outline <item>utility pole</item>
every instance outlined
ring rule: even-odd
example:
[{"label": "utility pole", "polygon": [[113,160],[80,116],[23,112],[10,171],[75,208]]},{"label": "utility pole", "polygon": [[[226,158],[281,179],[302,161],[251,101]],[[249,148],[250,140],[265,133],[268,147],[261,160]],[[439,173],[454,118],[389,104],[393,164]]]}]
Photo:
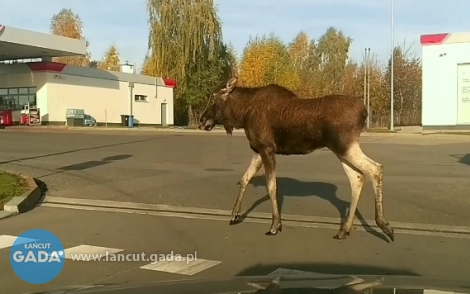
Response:
[{"label": "utility pole", "polygon": [[128,123],[128,127],[131,128],[133,127],[133,101],[134,99],[133,94],[134,82],[129,82],[129,93],[130,103],[129,108],[130,114]]},{"label": "utility pole", "polygon": [[391,97],[390,104],[391,102],[390,109],[390,130],[394,132],[394,0],[391,0],[391,80],[390,82],[391,86],[390,99]]},{"label": "utility pole", "polygon": [[369,131],[370,127],[370,116],[371,118],[370,111],[370,78],[371,74],[370,70],[371,66],[370,60],[371,62],[370,53],[370,48],[368,48],[367,57],[367,110],[368,114],[367,119],[367,128]]},{"label": "utility pole", "polygon": [[365,48],[364,58],[363,65],[364,63],[364,103],[366,106],[367,102],[367,93],[366,95],[367,89],[367,48]]}]

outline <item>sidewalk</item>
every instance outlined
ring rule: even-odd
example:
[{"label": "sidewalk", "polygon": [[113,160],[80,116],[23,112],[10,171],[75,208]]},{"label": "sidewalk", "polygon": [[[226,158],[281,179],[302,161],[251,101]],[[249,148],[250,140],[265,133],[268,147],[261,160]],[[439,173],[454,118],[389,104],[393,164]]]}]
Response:
[{"label": "sidewalk", "polygon": [[[225,130],[221,127],[217,126],[211,132],[202,131],[193,127],[136,127],[132,128],[124,127],[78,127],[56,126],[13,126],[4,128],[4,131],[23,132],[53,132],[58,133],[75,131],[80,132],[135,132],[164,132],[187,133],[197,134],[201,135],[220,134],[226,135]],[[366,137],[419,137],[448,138],[459,138],[465,140],[470,140],[470,132],[459,131],[437,132],[421,132],[421,127],[407,127],[402,129],[398,128],[394,133],[385,128],[373,129],[367,132],[363,132],[361,136]],[[233,130],[233,135],[245,135],[243,128]]]}]

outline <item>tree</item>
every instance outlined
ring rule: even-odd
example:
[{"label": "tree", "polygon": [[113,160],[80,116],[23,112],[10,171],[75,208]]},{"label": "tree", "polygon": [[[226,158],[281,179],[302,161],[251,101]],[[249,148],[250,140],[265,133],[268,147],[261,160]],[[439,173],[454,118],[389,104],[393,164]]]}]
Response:
[{"label": "tree", "polygon": [[[52,34],[80,40],[85,40],[82,29],[83,27],[82,21],[78,15],[73,13],[72,9],[67,9],[63,8],[58,14],[53,15],[50,29]],[[55,62],[63,63],[72,65],[88,67],[90,64],[90,54],[87,50],[86,56],[74,56],[60,57],[54,58]],[[88,47],[88,40],[87,42],[87,49]]]},{"label": "tree", "polygon": [[320,37],[317,44],[315,53],[317,58],[320,62],[320,69],[322,73],[322,77],[321,84],[323,88],[322,94],[333,93],[339,93],[343,91],[342,82],[346,66],[348,62],[349,49],[352,42],[351,38],[347,37],[340,31],[333,27],[329,27],[324,35]]},{"label": "tree", "polygon": [[264,85],[264,77],[269,60],[269,57],[266,56],[267,51],[262,51],[261,41],[257,36],[254,40],[251,36],[245,48],[241,59],[240,64],[239,84],[248,87],[255,87]]},{"label": "tree", "polygon": [[[365,68],[369,68],[371,126],[388,126],[390,122],[390,71],[391,63],[389,59],[387,64],[372,54],[367,66],[365,60],[357,62],[349,59],[349,51],[353,40],[334,27],[329,27],[323,35],[316,39],[309,39],[308,35],[302,31],[286,46],[276,36],[250,38],[244,50],[240,64],[240,84],[251,87],[259,86],[270,83],[285,85],[303,98],[313,98],[334,93],[340,93],[353,95],[359,98],[364,97],[364,86]],[[394,70],[395,124],[400,125],[419,125],[421,121],[421,86],[422,80],[420,59],[408,55],[410,51],[403,46],[394,49]],[[288,77],[293,78],[296,82],[288,82]]]},{"label": "tree", "polygon": [[310,41],[308,36],[305,32],[301,31],[288,46],[289,54],[293,65],[299,73],[302,73],[305,69],[309,54],[310,50]]},{"label": "tree", "polygon": [[193,0],[188,5],[188,0],[148,0],[147,5],[150,26],[149,39],[149,55],[144,69],[153,76],[170,77],[178,80],[178,87],[175,92],[176,107],[175,119],[182,123],[182,116],[187,116],[189,123],[195,123],[199,115],[205,106],[210,93],[216,90],[227,78],[228,69],[231,65],[227,59],[227,47],[223,44],[221,26],[213,0]]},{"label": "tree", "polygon": [[103,59],[99,64],[98,68],[106,70],[116,71],[120,71],[121,69],[119,54],[118,50],[114,44],[109,47],[109,48],[106,52]]},{"label": "tree", "polygon": [[316,62],[314,57],[316,45],[314,41],[309,39],[309,36],[305,32],[301,31],[288,46],[289,54],[292,63],[299,78],[299,86],[297,91],[299,95],[305,97],[314,97],[315,87],[313,82],[318,79],[314,76],[318,73],[318,63]]},{"label": "tree", "polygon": [[227,48],[227,53],[226,51],[227,57],[228,65],[227,69],[230,70],[230,76],[234,77],[238,77],[240,73],[239,64],[239,62],[236,51],[233,45],[231,44],[229,44]]},{"label": "tree", "polygon": [[144,61],[141,67],[140,74],[142,75],[151,76],[155,76],[155,72],[156,72],[154,59],[150,56],[146,55],[146,56],[144,59]]},{"label": "tree", "polygon": [[295,91],[300,83],[298,75],[289,55],[287,48],[279,38],[273,34],[268,35],[270,36],[257,37],[253,39],[251,37],[245,49],[240,65],[240,84],[245,86],[252,87],[261,86],[272,83],[278,84]]},{"label": "tree", "polygon": [[[393,51],[394,59],[394,124],[401,125],[409,125],[413,121],[421,121],[422,73],[420,59],[409,54],[410,48],[411,47],[405,48],[406,44],[402,46],[396,46]],[[391,93],[391,88],[390,84],[391,78],[391,58],[389,58],[386,70],[384,74],[385,86],[386,92]],[[390,115],[390,95],[388,93],[386,101],[388,106],[387,111],[388,115]]]},{"label": "tree", "polygon": [[94,68],[98,68],[100,63],[98,60],[93,60],[91,61],[90,62],[89,67]]}]

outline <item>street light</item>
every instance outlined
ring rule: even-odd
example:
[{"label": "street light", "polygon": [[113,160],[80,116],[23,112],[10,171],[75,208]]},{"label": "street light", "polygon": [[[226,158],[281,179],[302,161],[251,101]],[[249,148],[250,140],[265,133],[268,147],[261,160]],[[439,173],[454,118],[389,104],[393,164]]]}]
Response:
[{"label": "street light", "polygon": [[391,0],[391,53],[391,78],[390,84],[391,82],[390,99],[391,97],[390,104],[390,130],[394,132],[394,0]]}]

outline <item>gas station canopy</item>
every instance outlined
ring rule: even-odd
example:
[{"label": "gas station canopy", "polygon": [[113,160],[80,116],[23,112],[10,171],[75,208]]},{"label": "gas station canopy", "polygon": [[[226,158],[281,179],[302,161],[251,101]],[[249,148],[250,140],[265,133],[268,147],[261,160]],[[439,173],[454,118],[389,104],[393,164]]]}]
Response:
[{"label": "gas station canopy", "polygon": [[48,34],[31,31],[12,27],[8,27],[0,24],[0,61],[20,59],[32,59],[39,58],[48,59],[53,57],[74,56],[86,56],[86,41]]}]

